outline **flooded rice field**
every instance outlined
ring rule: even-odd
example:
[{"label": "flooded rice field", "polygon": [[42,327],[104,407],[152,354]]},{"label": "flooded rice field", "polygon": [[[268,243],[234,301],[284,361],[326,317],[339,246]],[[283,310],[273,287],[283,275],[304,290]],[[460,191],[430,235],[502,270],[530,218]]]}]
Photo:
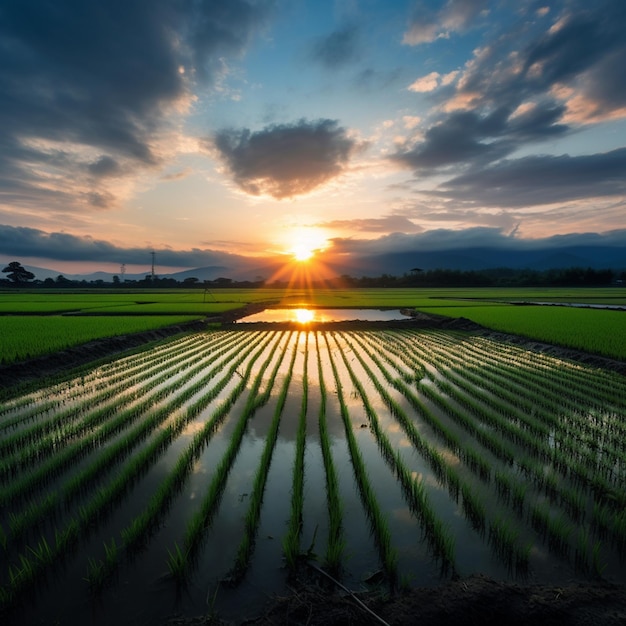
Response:
[{"label": "flooded rice field", "polygon": [[292,577],[306,575],[310,564],[320,567],[352,589],[433,586],[451,578],[480,572],[497,579],[553,583],[601,578],[626,583],[626,380],[618,375],[465,333],[415,330],[355,331],[303,330],[219,330],[190,335],[94,369],[81,377],[0,405],[0,612],[4,624],[157,624],[174,615],[190,617],[216,612],[222,619],[240,621],[258,614],[270,595],[284,593]]}]

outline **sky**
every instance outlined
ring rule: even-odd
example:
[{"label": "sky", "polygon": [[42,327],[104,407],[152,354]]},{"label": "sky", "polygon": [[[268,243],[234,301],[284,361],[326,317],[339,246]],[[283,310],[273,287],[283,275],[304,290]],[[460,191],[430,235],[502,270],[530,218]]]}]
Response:
[{"label": "sky", "polygon": [[335,258],[395,251],[453,248],[466,245],[557,246],[566,241],[626,244],[626,6],[624,0],[509,1],[452,0],[2,0],[0,16],[0,260],[56,268],[66,272],[149,269],[153,250],[159,271],[229,264],[239,257],[303,256],[309,248]]}]

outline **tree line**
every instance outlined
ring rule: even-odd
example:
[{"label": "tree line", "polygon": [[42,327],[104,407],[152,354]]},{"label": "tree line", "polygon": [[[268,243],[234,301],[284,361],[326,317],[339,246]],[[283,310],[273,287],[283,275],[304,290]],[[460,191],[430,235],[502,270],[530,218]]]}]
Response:
[{"label": "tree line", "polygon": [[255,288],[260,287],[285,288],[289,286],[297,287],[338,288],[354,287],[358,288],[413,287],[431,288],[438,287],[587,287],[617,285],[626,285],[626,271],[617,272],[613,270],[576,267],[543,270],[500,268],[468,271],[448,269],[425,270],[414,268],[400,276],[383,273],[379,276],[369,276],[355,277],[345,274],[334,279],[295,285],[293,280],[266,282],[262,278],[252,281],[238,281],[225,277],[201,281],[197,278],[189,277],[181,281],[169,277],[147,276],[140,280],[120,280],[119,276],[112,276],[112,280],[71,280],[61,275],[54,279],[36,280],[34,274],[25,268],[17,261],[13,261],[1,270],[6,276],[0,283],[5,286],[39,288],[227,288]]}]

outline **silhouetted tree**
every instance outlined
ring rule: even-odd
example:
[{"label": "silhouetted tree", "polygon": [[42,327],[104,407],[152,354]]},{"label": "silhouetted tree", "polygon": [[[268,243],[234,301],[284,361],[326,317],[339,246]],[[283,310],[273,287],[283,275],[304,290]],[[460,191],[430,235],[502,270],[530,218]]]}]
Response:
[{"label": "silhouetted tree", "polygon": [[18,285],[27,283],[35,278],[34,274],[23,267],[17,260],[9,263],[6,267],[2,269],[2,272],[7,274],[7,278],[12,281],[16,285]]}]

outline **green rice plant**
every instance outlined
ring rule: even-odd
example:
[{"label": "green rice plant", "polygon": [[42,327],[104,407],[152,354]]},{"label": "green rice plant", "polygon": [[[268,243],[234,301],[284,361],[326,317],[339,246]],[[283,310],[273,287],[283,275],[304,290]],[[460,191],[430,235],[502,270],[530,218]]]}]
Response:
[{"label": "green rice plant", "polygon": [[576,550],[575,555],[576,563],[579,567],[586,568],[588,565],[590,538],[589,529],[584,526],[579,529],[577,536]]},{"label": "green rice plant", "polygon": [[36,548],[28,547],[28,551],[36,558],[39,563],[45,566],[51,563],[54,557],[54,554],[47,541],[43,536],[38,543]]},{"label": "green rice plant", "polygon": [[381,511],[370,484],[363,459],[357,445],[344,397],[338,370],[334,361],[327,336],[324,335],[330,364],[333,371],[340,408],[356,481],[380,552],[383,566],[393,583],[397,577],[397,554],[391,545],[391,536],[384,516]]},{"label": "green rice plant", "polygon": [[594,543],[592,550],[592,558],[593,570],[595,574],[599,577],[601,577],[607,565],[606,562],[601,562],[601,551],[602,545],[600,541]]},{"label": "green rice plant", "polygon": [[300,552],[300,535],[303,521],[304,483],[304,465],[306,438],[306,420],[308,397],[308,333],[305,345],[303,372],[303,388],[296,440],[296,448],[294,462],[292,484],[291,511],[287,533],[283,540],[283,550],[289,570],[294,573]]},{"label": "green rice plant", "polygon": [[17,361],[55,352],[99,338],[116,336],[180,324],[199,319],[200,315],[154,316],[68,317],[54,315],[33,317],[3,316],[3,340],[0,361],[6,365]]},{"label": "green rice plant", "polygon": [[89,556],[88,561],[87,573],[84,579],[89,585],[90,589],[93,591],[100,590],[104,585],[106,578],[106,567],[103,561],[90,557]]},{"label": "green rice plant", "polygon": [[[444,569],[454,568],[454,539],[445,529],[436,516],[429,502],[422,483],[415,481],[405,465],[398,451],[394,450],[385,433],[381,430],[376,412],[372,407],[364,388],[347,359],[345,351],[340,351],[346,369],[362,400],[373,431],[382,454],[399,479],[406,497],[411,508],[424,525],[435,554],[442,558]],[[392,400],[377,380],[377,378],[349,339],[345,338],[361,365],[387,405],[391,408],[396,417],[402,410]]]},{"label": "green rice plant", "polygon": [[[185,531],[184,543],[186,552],[192,556],[199,546],[205,530],[208,526],[224,491],[228,475],[238,451],[246,429],[248,420],[259,407],[259,396],[258,391],[262,381],[262,377],[271,360],[278,345],[275,340],[269,355],[259,366],[256,362],[256,358],[250,359],[239,387],[242,392],[254,366],[257,368],[257,373],[241,415],[235,426],[228,447],[215,471],[214,476],[198,511],[189,521]],[[269,342],[270,336],[268,335],[267,342]],[[259,352],[263,349],[265,343]]]},{"label": "green rice plant", "polygon": [[[235,582],[241,579],[247,569],[254,546],[254,541],[260,517],[263,497],[271,463],[273,451],[276,443],[281,417],[287,397],[292,376],[293,367],[297,353],[298,345],[297,337],[293,347],[292,354],[276,405],[271,423],[267,433],[266,440],[259,465],[256,473],[245,519],[245,527],[243,539],[239,546],[235,559],[235,563],[230,575],[231,581]],[[298,537],[291,539],[292,544]]]},{"label": "green rice plant", "polygon": [[318,334],[316,331],[315,338],[320,393],[321,399],[318,418],[320,441],[325,472],[326,493],[327,497],[329,521],[328,537],[324,565],[332,573],[338,572],[342,561],[345,547],[345,540],[343,536],[342,522],[343,512],[339,492],[337,474],[334,464],[329,437],[326,415],[327,393],[324,377],[321,355],[318,338]]},{"label": "green rice plant", "polygon": [[182,551],[177,543],[174,543],[174,551],[167,550],[168,556],[167,563],[170,573],[178,583],[182,583],[186,581],[188,572],[187,567],[187,554]]},{"label": "green rice plant", "polygon": [[484,533],[485,525],[485,509],[484,505],[476,495],[473,489],[469,485],[464,484],[461,489],[463,500],[462,505],[467,516],[470,520],[475,528]]},{"label": "green rice plant", "polygon": [[527,567],[531,546],[530,542],[523,546],[519,545],[519,531],[515,530],[507,520],[501,517],[497,517],[489,526],[489,538],[495,549],[504,559],[508,563],[513,566],[524,569]]}]

